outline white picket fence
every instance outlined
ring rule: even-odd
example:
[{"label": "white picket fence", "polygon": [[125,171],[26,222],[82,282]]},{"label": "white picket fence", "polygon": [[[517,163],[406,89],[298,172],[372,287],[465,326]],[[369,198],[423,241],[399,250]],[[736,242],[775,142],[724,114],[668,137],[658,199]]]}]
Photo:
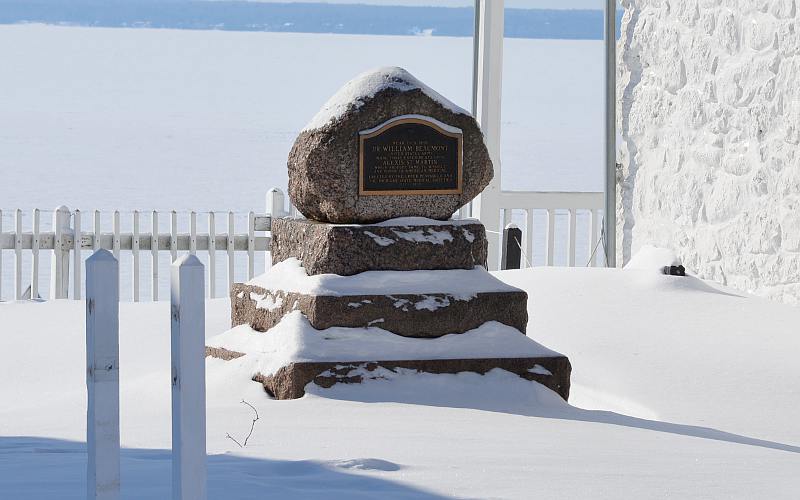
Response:
[{"label": "white picket fence", "polygon": [[[85,252],[107,249],[119,260],[123,251],[130,255],[131,266],[130,273],[131,299],[139,302],[142,297],[142,260],[149,259],[149,294],[151,301],[159,300],[159,286],[162,280],[159,274],[159,255],[169,254],[169,262],[174,262],[180,252],[207,255],[207,296],[213,298],[217,296],[218,255],[223,255],[228,288],[235,281],[236,253],[244,253],[247,279],[254,277],[257,256],[264,256],[268,266],[271,219],[288,215],[285,205],[285,195],[278,189],[273,187],[267,194],[267,210],[263,213],[248,212],[245,232],[236,233],[236,213],[190,212],[187,227],[180,231],[178,212],[145,212],[135,211],[128,213],[129,220],[124,221],[119,210],[108,214],[97,210],[91,213],[91,229],[86,231],[87,214],[61,206],[53,211],[51,231],[41,231],[41,211],[37,208],[30,213],[29,229],[23,228],[23,212],[19,209],[13,211],[13,231],[4,232],[2,210],[0,210],[0,300],[4,299],[3,286],[3,250],[10,250],[13,256],[13,299],[36,298],[41,295],[40,285],[43,277],[40,262],[40,251],[52,251],[51,260],[49,298],[80,300],[82,295],[81,270]],[[205,233],[198,231],[198,218],[204,216],[207,221]],[[159,232],[159,226],[165,219],[169,221],[169,232]],[[23,266],[26,251],[30,253],[30,262]],[[130,230],[122,231],[122,223],[129,223]],[[111,218],[111,225],[104,228],[102,222]],[[23,274],[23,267],[29,267],[29,278]]]},{"label": "white picket fence", "polygon": [[[123,295],[134,301],[145,299],[158,300],[166,282],[159,270],[183,253],[198,255],[206,262],[206,297],[218,297],[221,287],[227,285],[221,295],[225,296],[236,277],[252,279],[263,257],[264,268],[269,267],[270,230],[272,217],[287,216],[292,209],[281,190],[274,188],[267,193],[264,213],[194,212],[180,215],[174,211],[93,212],[85,213],[62,206],[52,212],[52,224],[48,231],[42,231],[42,211],[37,209],[28,214],[27,227],[23,227],[23,210],[0,212],[0,300],[46,297],[82,299],[81,269],[90,252],[101,248],[109,250],[121,262],[129,262],[121,270]],[[603,206],[603,194],[591,192],[515,192],[503,191],[499,198],[501,228],[514,221],[523,231],[522,268],[537,265],[556,265],[579,266],[604,264],[603,249],[597,247],[600,240],[599,228]],[[42,273],[41,258],[50,263],[49,275]],[[488,235],[502,245],[502,234],[498,232]],[[49,281],[49,294],[44,293],[40,284]],[[13,262],[4,268],[3,261],[10,254]],[[13,222],[10,228],[3,226],[4,220]],[[465,217],[469,210],[465,207],[459,214]],[[12,280],[3,274],[10,269]],[[490,263],[490,268],[497,268],[497,263]],[[158,228],[169,225],[166,232]],[[81,251],[76,252],[76,240]],[[596,248],[594,258],[588,258]]]},{"label": "white picket fence", "polygon": [[[503,228],[514,222],[522,231],[524,239],[521,243],[523,257],[522,267],[532,267],[536,264],[550,266],[555,265],[557,256],[563,257],[563,266],[593,266],[605,264],[600,231],[605,195],[601,192],[541,192],[501,191],[499,199]],[[582,245],[580,255],[582,259],[578,260],[579,241]],[[578,228],[582,226],[584,234],[580,235]],[[506,243],[501,241],[501,248]]]}]

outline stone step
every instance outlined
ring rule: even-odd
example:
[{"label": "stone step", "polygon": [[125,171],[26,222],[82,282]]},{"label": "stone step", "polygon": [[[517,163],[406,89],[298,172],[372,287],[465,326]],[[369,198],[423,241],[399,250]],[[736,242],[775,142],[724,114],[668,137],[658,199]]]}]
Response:
[{"label": "stone step", "polygon": [[418,337],[435,337],[450,333],[462,333],[492,320],[511,326],[524,334],[527,321],[526,293],[499,280],[480,266],[467,270],[370,271],[351,276],[341,276],[329,274],[309,276],[296,258],[290,258],[273,266],[265,273],[244,284],[236,282],[231,289],[232,326],[248,324],[255,330],[266,331],[279,322],[287,313],[298,310],[307,316],[313,327],[319,330],[333,326],[354,327],[376,326],[399,335]]},{"label": "stone step", "polygon": [[277,324],[287,313],[298,310],[304,314],[315,329],[321,330],[331,327],[377,327],[402,336],[413,337],[434,337],[471,330],[489,321],[496,321],[515,328],[524,334],[527,322],[527,294],[522,290],[506,291],[480,292],[467,297],[449,293],[399,294],[367,294],[336,296],[330,295],[315,295],[266,289],[258,286],[239,283],[233,285],[231,293],[232,327],[248,323],[254,330],[265,332]]},{"label": "stone step", "polygon": [[[472,372],[484,374],[495,368],[499,368],[515,374],[525,379],[543,384],[567,400],[569,395],[571,367],[569,360],[563,356],[551,357],[458,359],[403,360],[386,361],[298,362],[289,364],[270,376],[254,375],[253,380],[261,383],[268,394],[277,399],[295,399],[304,396],[306,385],[312,382],[326,389],[338,383],[361,383],[380,368],[394,371],[404,369],[436,374],[453,374],[461,372]],[[376,378],[382,376],[376,372]]]},{"label": "stone step", "polygon": [[566,399],[568,395],[571,366],[566,357],[519,333],[517,329],[495,322],[487,322],[470,331],[433,339],[401,337],[377,328],[332,327],[322,330],[315,329],[307,317],[298,311],[292,311],[267,333],[259,332],[246,325],[238,326],[207,340],[206,355],[240,364],[276,398],[285,399],[301,397],[307,384],[313,382],[323,387],[329,387],[336,383],[353,383],[390,374],[385,371],[410,370],[429,373],[457,373],[466,371],[484,374],[496,367],[546,385]]},{"label": "stone step", "polygon": [[471,269],[477,265],[486,267],[487,243],[484,226],[475,219],[440,221],[418,217],[392,220],[372,225],[338,224],[323,223],[305,219],[285,218],[273,219],[271,229],[271,253],[273,265],[293,257],[300,260],[308,275],[331,274],[347,276],[373,270]]}]

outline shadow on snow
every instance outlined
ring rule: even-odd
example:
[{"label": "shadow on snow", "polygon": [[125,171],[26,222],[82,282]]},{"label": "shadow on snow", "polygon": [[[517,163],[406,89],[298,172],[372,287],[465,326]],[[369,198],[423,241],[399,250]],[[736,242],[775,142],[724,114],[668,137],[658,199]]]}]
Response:
[{"label": "shadow on snow", "polygon": [[[290,498],[327,499],[344,498],[365,499],[369,498],[440,499],[444,497],[386,479],[347,472],[347,469],[369,469],[381,471],[399,470],[401,466],[377,459],[367,459],[333,462],[295,461],[273,460],[224,454],[208,456],[208,499],[267,498]],[[39,437],[0,437],[0,490],[2,498],[48,499],[86,499],[86,468],[87,460],[86,443]],[[169,498],[171,485],[171,451],[158,449],[133,449],[123,448],[121,452],[121,497],[125,499]]]},{"label": "shadow on snow", "polygon": [[795,453],[800,453],[800,446],[759,439],[706,427],[679,424],[639,418],[604,410],[586,410],[569,405],[554,392],[540,384],[526,381],[503,370],[495,369],[484,375],[473,373],[461,373],[454,375],[416,373],[412,375],[404,373],[395,374],[358,384],[338,384],[326,390],[309,383],[305,391],[316,397],[364,402],[390,402],[454,408],[464,408],[542,418],[589,422],[620,426],[753,446]]}]

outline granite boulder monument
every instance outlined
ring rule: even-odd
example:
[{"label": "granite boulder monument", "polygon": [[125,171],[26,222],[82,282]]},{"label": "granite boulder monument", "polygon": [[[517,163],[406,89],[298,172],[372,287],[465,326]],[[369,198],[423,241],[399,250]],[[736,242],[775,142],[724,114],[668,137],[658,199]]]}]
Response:
[{"label": "granite boulder monument", "polygon": [[273,219],[271,229],[272,269],[246,283],[235,283],[231,290],[232,330],[209,341],[206,354],[228,360],[251,360],[254,378],[270,394],[280,399],[302,397],[309,382],[324,387],[411,372],[454,373],[465,371],[483,373],[500,368],[545,385],[567,399],[571,366],[567,357],[547,349],[526,336],[527,294],[500,281],[486,270],[487,238],[483,225],[475,219],[451,219],[453,213],[480,193],[493,177],[492,164],[476,119],[398,67],[368,71],[351,81],[332,97],[299,135],[288,158],[290,199],[305,218]]}]

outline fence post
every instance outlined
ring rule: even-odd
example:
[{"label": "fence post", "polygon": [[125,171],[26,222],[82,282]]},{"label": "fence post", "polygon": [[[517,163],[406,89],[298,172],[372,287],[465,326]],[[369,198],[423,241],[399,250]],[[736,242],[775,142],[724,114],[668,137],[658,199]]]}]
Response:
[{"label": "fence post", "polygon": [[255,243],[255,233],[254,229],[255,221],[255,214],[251,210],[248,214],[248,241],[247,245],[248,259],[247,258],[248,265],[247,280],[253,279],[255,270],[255,255],[254,251]]},{"label": "fence post", "polygon": [[216,261],[215,252],[216,240],[215,215],[213,211],[208,212],[208,231],[209,235],[208,258],[209,265],[208,272],[208,276],[209,284],[208,282],[209,298],[216,298],[215,282],[216,284]]},{"label": "fence post", "polygon": [[22,211],[18,208],[15,212],[15,235],[14,239],[15,265],[15,276],[14,280],[15,286],[15,300],[22,300],[23,296],[22,285],[22,236],[23,232],[22,225]]},{"label": "fence post", "polygon": [[87,498],[93,500],[114,500],[119,498],[120,482],[119,385],[118,357],[119,307],[118,262],[108,250],[98,249],[86,262],[86,331],[87,439],[88,462],[87,475]]},{"label": "fence post", "polygon": [[204,306],[204,267],[195,255],[187,254],[178,259],[171,265],[171,339],[172,379],[172,500],[204,500],[206,496],[206,411],[205,388],[205,329]]},{"label": "fence post", "polygon": [[[3,297],[2,290],[2,285],[3,281],[2,276],[3,275],[2,270],[3,266],[2,265],[2,248],[0,248],[0,303],[3,299],[1,298]],[[4,210],[0,209],[0,235],[2,235],[3,219],[3,211]]]},{"label": "fence post", "polygon": [[80,300],[81,296],[81,278],[82,256],[82,248],[83,244],[81,222],[81,214],[80,210],[76,209],[73,215],[73,261],[73,300]]},{"label": "fence post", "polygon": [[513,224],[508,224],[503,232],[503,241],[502,250],[501,269],[520,269],[521,259],[521,250],[522,232],[520,228]]},{"label": "fence post", "polygon": [[280,189],[273,187],[268,192],[266,198],[266,211],[273,217],[283,217],[287,215],[285,208],[285,195]]},{"label": "fence post", "polygon": [[31,269],[31,284],[29,290],[30,294],[28,298],[32,300],[35,300],[39,298],[39,288],[38,284],[40,271],[39,270],[40,223],[40,213],[39,209],[33,209],[32,231],[33,235],[31,252],[32,250]]},{"label": "fence post", "polygon": [[55,238],[53,250],[53,257],[51,265],[51,280],[50,297],[53,299],[64,299],[68,297],[69,281],[69,246],[66,245],[65,237],[70,231],[70,212],[68,208],[62,205],[56,208],[53,215],[53,230],[55,234]]},{"label": "fence post", "polygon": [[[273,187],[267,192],[266,201],[266,210],[272,219],[287,215],[284,208],[285,204],[284,198],[284,194],[280,189]],[[265,252],[265,270],[268,270],[272,266],[271,252]]]}]

